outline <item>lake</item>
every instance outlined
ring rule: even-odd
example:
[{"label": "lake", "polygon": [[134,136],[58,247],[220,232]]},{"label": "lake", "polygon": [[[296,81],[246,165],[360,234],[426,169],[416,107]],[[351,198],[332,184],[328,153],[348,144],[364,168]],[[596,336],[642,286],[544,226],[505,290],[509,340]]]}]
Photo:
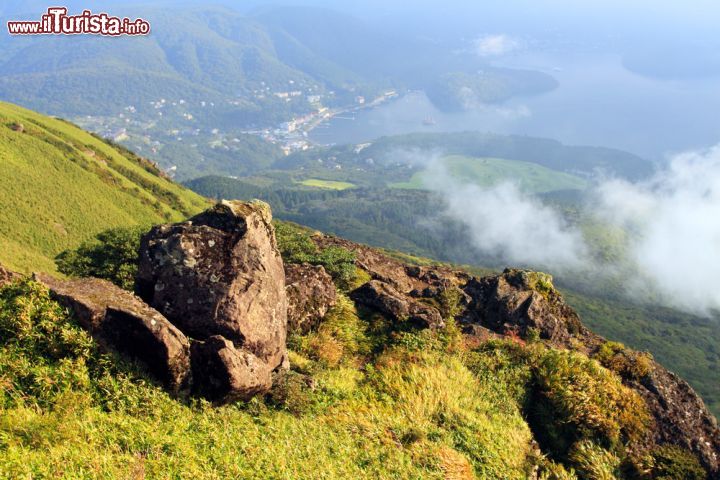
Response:
[{"label": "lake", "polygon": [[[457,113],[444,113],[437,110],[422,91],[414,91],[375,109],[358,112],[350,119],[346,116],[334,119],[311,132],[310,139],[325,144],[366,142],[382,136],[422,131],[433,132],[473,130],[554,138],[568,144],[605,146],[622,149],[653,159],[661,159],[669,153],[690,149],[708,147],[720,142],[720,77],[679,80],[660,80],[637,75],[625,69],[619,56],[556,56],[535,54],[515,57],[493,65],[538,70],[552,75],[559,81],[559,87],[551,92],[533,97],[517,98],[503,104],[487,106],[477,111]],[[432,119],[435,123],[429,126],[425,119]]]}]

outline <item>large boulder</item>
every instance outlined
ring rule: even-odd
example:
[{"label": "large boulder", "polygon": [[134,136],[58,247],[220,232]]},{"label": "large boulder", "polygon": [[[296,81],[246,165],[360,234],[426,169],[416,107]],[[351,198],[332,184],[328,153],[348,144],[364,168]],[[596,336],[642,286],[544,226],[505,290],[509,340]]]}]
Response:
[{"label": "large boulder", "polygon": [[215,335],[220,335],[258,358],[274,369],[283,363],[286,353],[287,304],[283,263],[276,244],[269,206],[262,202],[224,201],[185,222],[154,227],[141,241],[138,275],[136,281],[136,291],[140,297],[164,314],[171,322],[192,338],[203,340]]},{"label": "large boulder", "polygon": [[336,302],[336,290],[332,278],[323,267],[305,263],[301,264],[285,264],[286,290],[288,301],[288,331],[306,333],[314,327],[324,318],[328,311]]},{"label": "large boulder", "polygon": [[258,394],[268,391],[272,384],[272,370],[266,363],[248,351],[236,348],[232,342],[219,335],[214,335],[203,341],[193,342],[191,351],[193,378],[193,392],[217,403],[227,403],[239,400],[248,400]]},{"label": "large boulder", "polygon": [[51,297],[73,312],[81,325],[90,332],[102,347],[112,349],[143,364],[149,372],[161,381],[173,392],[177,392],[188,387],[190,368],[190,347],[188,339],[160,313],[147,305],[131,293],[121,289],[108,281],[92,278],[69,280],[60,280],[44,274],[35,274],[34,279],[43,284],[50,290]]}]

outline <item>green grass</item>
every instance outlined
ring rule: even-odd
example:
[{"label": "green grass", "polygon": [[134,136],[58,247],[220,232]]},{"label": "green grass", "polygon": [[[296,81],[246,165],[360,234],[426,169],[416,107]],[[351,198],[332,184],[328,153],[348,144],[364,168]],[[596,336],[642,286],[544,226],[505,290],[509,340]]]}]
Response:
[{"label": "green grass", "polygon": [[[494,185],[504,181],[512,181],[517,183],[523,191],[534,193],[542,193],[551,191],[571,189],[583,189],[587,187],[587,182],[579,177],[550,169],[534,163],[497,158],[480,158],[457,155],[444,157],[443,162],[452,177],[465,183],[486,187]],[[409,181],[390,184],[389,187],[408,189],[424,189],[427,184],[428,171],[421,171],[414,174]]]},{"label": "green grass", "polygon": [[327,189],[332,190],[344,190],[356,187],[353,183],[339,181],[326,180],[318,179],[307,179],[300,182],[299,183],[305,186]]},{"label": "green grass", "polygon": [[[7,103],[0,104],[0,206],[0,262],[11,268],[24,272],[35,270],[54,271],[53,256],[68,248],[72,248],[101,231],[118,226],[147,225],[182,219],[203,209],[207,202],[198,195],[162,177],[152,165],[127,151],[116,148],[64,121],[43,116]],[[22,125],[24,131],[17,131],[17,125]]]},{"label": "green grass", "polygon": [[[343,293],[318,327],[305,334],[291,333],[288,339],[290,369],[264,398],[215,408],[199,398],[172,398],[137,366],[101,350],[65,308],[52,301],[46,287],[25,278],[0,290],[0,478],[229,478],[286,479],[335,478],[524,479],[537,469],[543,478],[574,478],[564,468],[582,472],[581,478],[628,478],[616,471],[621,462],[645,461],[627,456],[636,438],[643,438],[647,413],[639,396],[623,385],[618,374],[580,353],[550,349],[536,341],[511,340],[482,342],[462,336],[449,308],[445,313],[447,325],[443,330],[416,329],[404,322],[392,322],[357,306]],[[662,464],[667,471],[698,471],[697,460],[680,450]],[[554,460],[538,454],[537,445]],[[622,351],[616,344],[610,354]]]},{"label": "green grass", "polygon": [[[549,349],[536,342],[494,341],[480,344],[464,339],[450,316],[446,330],[416,330],[358,310],[344,294],[317,329],[305,334],[292,334],[289,339],[291,370],[266,397],[216,408],[199,399],[174,399],[146,377],[141,368],[102,351],[63,308],[51,300],[44,286],[25,279],[0,290],[0,478],[152,478],[343,479],[347,478],[410,479],[526,479],[534,469],[565,471],[537,453],[535,439],[552,448],[547,436],[533,438],[533,432],[575,431],[568,457],[555,460],[586,472],[601,471],[626,458],[627,438],[643,429],[636,395],[623,386],[618,376],[582,354]],[[544,402],[539,412],[531,399]]]},{"label": "green grass", "polygon": [[[451,478],[523,479],[534,460],[531,431],[522,417],[518,403],[505,394],[506,379],[473,373],[465,364],[456,341],[438,338],[441,334],[406,333],[402,345],[393,341],[382,322],[359,317],[351,301],[343,296],[320,331],[291,339],[293,370],[267,399],[216,408],[200,400],[177,401],[144,377],[140,369],[98,351],[90,339],[61,308],[49,300],[46,289],[37,284],[26,282],[0,289],[0,443],[0,478],[245,478],[250,479]],[[306,375],[311,375],[315,386],[309,389]],[[423,345],[422,352],[411,345]]]},{"label": "green grass", "polygon": [[621,342],[634,349],[651,352],[657,361],[689,382],[702,397],[710,410],[716,416],[720,415],[720,353],[717,348],[720,341],[720,330],[715,320],[696,317],[668,308],[647,304],[634,304],[627,301],[593,297],[587,294],[572,290],[563,285],[561,289],[569,305],[576,309],[585,325],[606,338]]}]

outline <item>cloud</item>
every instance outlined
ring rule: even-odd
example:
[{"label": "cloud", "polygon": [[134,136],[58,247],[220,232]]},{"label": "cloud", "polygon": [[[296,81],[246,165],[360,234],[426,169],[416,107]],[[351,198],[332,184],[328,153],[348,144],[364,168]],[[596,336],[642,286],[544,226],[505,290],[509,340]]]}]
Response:
[{"label": "cloud", "polygon": [[712,310],[720,310],[720,291],[718,280],[720,273],[720,145],[705,151],[684,153],[674,157],[667,168],[659,172],[650,180],[637,184],[621,181],[606,182],[599,187],[600,211],[609,221],[623,228],[630,237],[629,254],[640,274],[660,294],[660,298],[675,306],[698,313],[708,313]]},{"label": "cloud", "polygon": [[566,278],[581,274],[599,279],[613,278],[621,282],[628,295],[683,309],[692,313],[708,315],[720,310],[720,145],[707,150],[684,153],[673,157],[665,168],[646,181],[634,183],[622,180],[609,180],[598,183],[584,209],[583,217],[599,219],[607,228],[622,229],[626,243],[623,259],[600,262],[592,255],[591,240],[584,238],[580,226],[568,224],[562,214],[533,196],[523,192],[514,183],[506,182],[490,187],[483,187],[462,181],[448,172],[438,153],[423,156],[418,152],[408,152],[403,160],[424,165],[428,173],[424,175],[425,187],[441,195],[447,206],[445,214],[468,227],[472,247],[507,264],[548,270],[553,273],[568,274]]},{"label": "cloud", "polygon": [[524,193],[513,183],[506,182],[487,188],[471,184],[463,184],[449,174],[442,161],[433,161],[428,168],[428,174],[424,176],[427,187],[443,196],[447,205],[446,214],[467,226],[474,246],[481,252],[517,265],[544,267],[551,267],[556,271],[581,267],[587,252],[581,235],[575,231],[552,209],[543,205],[536,199]]},{"label": "cloud", "polygon": [[502,56],[517,50],[521,45],[518,40],[504,34],[489,34],[478,37],[474,42],[475,50],[479,56],[484,57]]}]

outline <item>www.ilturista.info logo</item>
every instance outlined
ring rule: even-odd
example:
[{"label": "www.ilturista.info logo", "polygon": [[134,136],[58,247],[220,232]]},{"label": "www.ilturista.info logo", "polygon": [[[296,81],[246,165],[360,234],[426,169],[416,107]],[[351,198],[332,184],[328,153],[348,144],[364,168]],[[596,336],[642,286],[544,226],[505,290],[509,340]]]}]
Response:
[{"label": "www.ilturista.info logo", "polygon": [[39,21],[7,21],[8,32],[12,35],[70,35],[89,34],[109,36],[134,35],[146,35],[150,33],[150,23],[140,18],[133,20],[111,16],[106,13],[95,14],[88,10],[84,10],[82,14],[71,16],[67,15],[68,11],[67,7],[50,7]]}]

